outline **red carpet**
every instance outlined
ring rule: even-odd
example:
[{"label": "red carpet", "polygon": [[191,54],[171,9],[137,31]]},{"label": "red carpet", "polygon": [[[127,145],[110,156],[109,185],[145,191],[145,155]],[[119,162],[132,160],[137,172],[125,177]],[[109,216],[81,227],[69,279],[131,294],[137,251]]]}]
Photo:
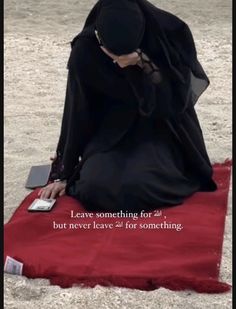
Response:
[{"label": "red carpet", "polygon": [[[71,218],[71,209],[74,213],[87,214],[79,202],[68,196],[64,196],[58,199],[55,208],[49,213],[30,213],[26,211],[30,204],[37,196],[38,189],[29,194],[22,202],[4,228],[5,244],[4,260],[7,255],[23,263],[23,275],[32,278],[48,278],[52,284],[56,284],[65,288],[77,284],[93,287],[97,284],[107,286],[111,285],[116,286],[146,290],[151,290],[163,287],[173,290],[194,290],[200,293],[221,293],[231,290],[231,285],[219,281],[219,269],[221,261],[222,247],[230,177],[231,161],[227,161],[223,164],[214,164],[214,178],[218,184],[219,188],[216,192],[200,192],[187,199],[184,204],[176,207],[163,209],[161,216],[154,216],[154,212],[149,212],[151,218],[140,218],[136,220],[132,218],[96,218],[96,213],[92,213],[94,218]],[[65,229],[53,229],[53,222],[58,223],[68,223]],[[93,220],[98,224],[105,223],[114,225],[111,229],[107,226],[103,230],[101,225],[94,229]],[[136,223],[136,229],[124,228],[128,222],[134,226]],[[76,230],[69,229],[69,223],[78,224]],[[89,230],[79,224],[91,223]],[[183,228],[180,232],[176,230],[177,224],[182,224]],[[123,222],[123,227],[114,227],[118,222]],[[160,222],[166,228],[157,227]],[[145,229],[148,224],[150,229]],[[164,222],[168,224],[168,229]]]}]

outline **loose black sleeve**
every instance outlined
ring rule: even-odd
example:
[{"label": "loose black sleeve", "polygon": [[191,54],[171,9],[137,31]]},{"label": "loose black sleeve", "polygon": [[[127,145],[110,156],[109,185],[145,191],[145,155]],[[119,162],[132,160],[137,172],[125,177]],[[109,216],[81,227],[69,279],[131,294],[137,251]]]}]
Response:
[{"label": "loose black sleeve", "polygon": [[172,89],[172,85],[171,81],[168,77],[168,73],[162,69],[161,74],[161,80],[157,83],[153,80],[151,75],[147,73],[138,66],[133,67],[129,65],[125,71],[126,77],[130,84],[136,96],[138,103],[140,115],[141,114],[144,116],[151,117],[155,117],[156,119],[165,118],[171,118],[174,114]]},{"label": "loose black sleeve", "polygon": [[59,140],[57,146],[56,152],[57,158],[53,163],[50,178],[51,181],[57,178],[64,179],[69,179],[79,162],[79,158],[82,154],[85,146],[91,136],[93,128],[93,124],[91,119],[89,102],[88,97],[88,90],[84,84],[78,76],[75,76],[74,70],[69,69],[68,73],[64,107]]}]

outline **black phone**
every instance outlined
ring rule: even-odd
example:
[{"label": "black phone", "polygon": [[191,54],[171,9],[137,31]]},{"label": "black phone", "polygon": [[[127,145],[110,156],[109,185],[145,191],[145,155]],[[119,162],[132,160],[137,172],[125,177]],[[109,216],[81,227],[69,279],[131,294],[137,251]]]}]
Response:
[{"label": "black phone", "polygon": [[46,185],[48,183],[52,165],[50,164],[48,165],[44,165],[32,166],[29,173],[28,178],[25,185],[25,188],[30,189],[34,189],[38,187],[42,187]]}]

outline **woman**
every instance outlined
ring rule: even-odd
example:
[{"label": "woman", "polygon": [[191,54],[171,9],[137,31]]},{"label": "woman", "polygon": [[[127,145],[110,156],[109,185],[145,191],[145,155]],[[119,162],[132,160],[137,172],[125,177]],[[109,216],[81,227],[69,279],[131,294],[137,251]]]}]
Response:
[{"label": "woman", "polygon": [[68,77],[64,111],[60,136],[50,178],[52,182],[39,192],[41,198],[53,198],[67,194],[81,201],[87,210],[104,211],[134,211],[149,210],[160,207],[178,205],[187,197],[198,191],[213,191],[218,188],[212,178],[212,167],[206,150],[202,133],[194,107],[199,97],[209,85],[209,80],[198,60],[193,37],[187,24],[177,17],[154,6],[146,0],[99,0],[88,16],[83,29],[71,42],[72,48],[68,63]]}]

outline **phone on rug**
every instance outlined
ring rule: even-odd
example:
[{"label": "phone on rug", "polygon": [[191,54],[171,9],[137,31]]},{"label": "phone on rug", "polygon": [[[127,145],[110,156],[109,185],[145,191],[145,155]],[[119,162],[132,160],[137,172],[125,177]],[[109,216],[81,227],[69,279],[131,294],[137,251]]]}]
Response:
[{"label": "phone on rug", "polygon": [[31,212],[47,212],[51,211],[56,201],[56,199],[35,199],[32,204],[28,207],[28,211]]}]

